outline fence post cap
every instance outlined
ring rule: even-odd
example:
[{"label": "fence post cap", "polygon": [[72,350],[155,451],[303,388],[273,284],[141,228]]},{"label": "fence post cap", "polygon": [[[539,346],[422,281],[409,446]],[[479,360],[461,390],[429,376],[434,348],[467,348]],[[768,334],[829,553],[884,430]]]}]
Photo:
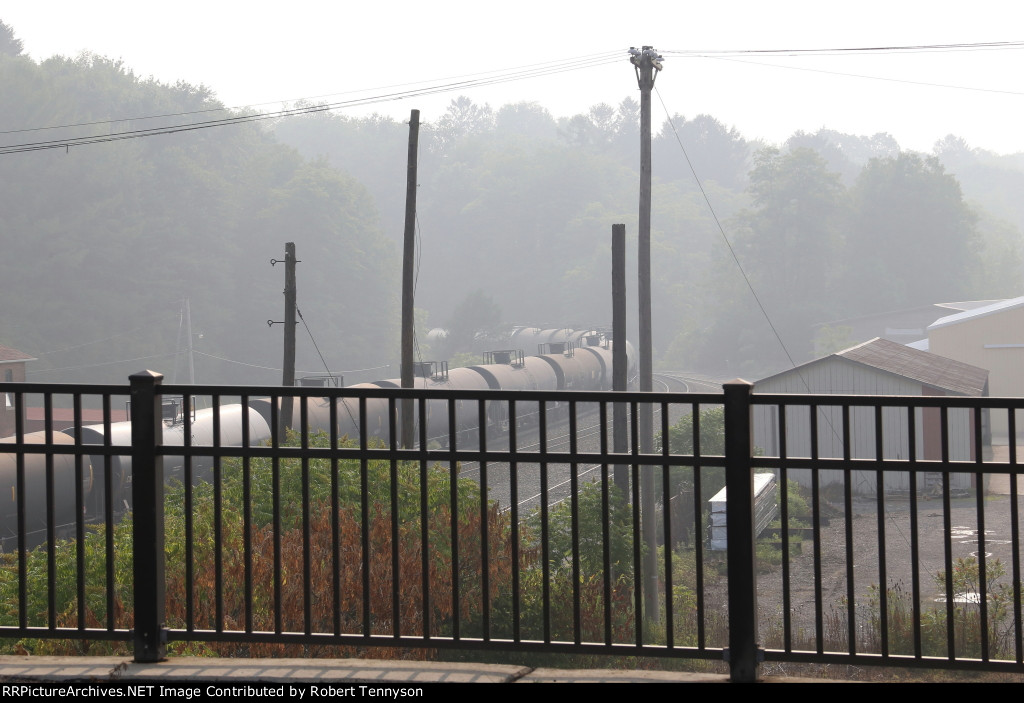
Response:
[{"label": "fence post cap", "polygon": [[737,378],[730,381],[723,383],[723,387],[734,386],[744,386],[753,387],[755,384],[744,379]]},{"label": "fence post cap", "polygon": [[150,370],[144,370],[135,373],[129,376],[129,380],[134,381],[144,381],[149,379],[157,383],[161,382],[165,376],[161,373]]}]

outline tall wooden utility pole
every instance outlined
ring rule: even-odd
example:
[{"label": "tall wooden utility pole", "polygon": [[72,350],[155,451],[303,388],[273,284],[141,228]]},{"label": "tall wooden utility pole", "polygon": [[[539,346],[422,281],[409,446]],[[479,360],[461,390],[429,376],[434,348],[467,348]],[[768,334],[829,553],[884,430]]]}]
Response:
[{"label": "tall wooden utility pole", "polygon": [[[652,335],[651,330],[651,280],[650,231],[651,207],[651,94],[657,72],[661,69],[661,57],[651,46],[645,46],[640,50],[630,48],[631,62],[634,66],[641,95],[641,160],[638,241],[639,361],[639,385],[642,392],[653,391]],[[654,491],[656,470],[652,467],[643,467],[641,479],[641,506],[642,534],[647,547],[643,570],[645,613],[650,622],[657,622],[661,619],[657,589],[656,523]],[[638,428],[641,453],[653,453],[653,405],[643,403],[638,410]]]},{"label": "tall wooden utility pole", "polygon": [[[625,224],[612,224],[612,285],[613,319],[612,329],[613,343],[613,391],[626,391],[628,383],[628,367],[626,339],[626,309],[625,234]],[[616,403],[613,407],[613,448],[615,453],[628,454],[627,408],[625,403]],[[628,466],[616,464],[613,471],[614,483],[624,502],[628,495],[629,487]]]},{"label": "tall wooden utility pole", "polygon": [[[286,246],[285,271],[285,288],[283,292],[285,297],[284,340],[284,353],[282,371],[282,386],[295,386],[296,317],[296,261],[295,246],[294,242],[287,242]],[[279,436],[283,442],[286,429],[292,426],[294,398],[288,397],[283,399],[280,419]]]},{"label": "tall wooden utility pole", "polygon": [[[401,358],[401,388],[414,388],[413,359],[414,311],[414,290],[415,233],[419,110],[412,109],[411,114],[408,153],[408,167],[403,259]],[[414,403],[412,399],[402,400],[401,423],[401,447],[412,448],[414,435]]]}]

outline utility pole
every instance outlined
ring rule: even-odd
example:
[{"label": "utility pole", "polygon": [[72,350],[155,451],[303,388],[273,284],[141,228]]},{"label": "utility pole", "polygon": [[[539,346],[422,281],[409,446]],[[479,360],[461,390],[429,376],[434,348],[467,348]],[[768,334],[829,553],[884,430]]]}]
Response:
[{"label": "utility pole", "polygon": [[[644,46],[641,51],[632,46],[629,51],[641,94],[641,148],[638,247],[639,355],[639,383],[641,392],[651,392],[653,388],[653,376],[651,318],[651,262],[650,239],[651,204],[651,95],[656,75],[662,68],[662,57],[650,46]],[[643,570],[645,614],[650,622],[660,622],[660,610],[657,590],[656,523],[654,491],[655,481],[655,467],[641,467],[641,508],[642,534],[647,547]],[[638,410],[638,428],[641,453],[653,453],[653,406],[643,403]]]},{"label": "utility pole", "polygon": [[[401,388],[414,388],[413,359],[414,311],[414,291],[415,231],[418,149],[419,110],[414,109],[411,111],[408,153],[407,192],[406,203],[403,262],[402,302],[401,363]],[[414,403],[412,399],[404,399],[402,403],[401,420],[401,447],[408,449],[413,448],[414,428]]]},{"label": "utility pole", "polygon": [[[285,271],[285,288],[283,292],[285,297],[284,340],[284,352],[282,374],[282,386],[295,386],[296,317],[296,277],[295,273],[296,261],[295,246],[294,242],[287,242],[286,246]],[[286,429],[292,426],[294,397],[285,397],[282,403],[279,433],[282,441],[284,438]]]},{"label": "utility pole", "polygon": [[[628,376],[626,345],[626,309],[625,234],[625,224],[612,224],[612,282],[613,316],[612,332],[613,340],[613,390],[623,392],[627,390]],[[615,403],[613,407],[613,451],[622,454],[628,453],[627,407],[625,403]],[[629,493],[628,465],[617,465],[613,469],[614,484],[621,494],[624,503]]]}]

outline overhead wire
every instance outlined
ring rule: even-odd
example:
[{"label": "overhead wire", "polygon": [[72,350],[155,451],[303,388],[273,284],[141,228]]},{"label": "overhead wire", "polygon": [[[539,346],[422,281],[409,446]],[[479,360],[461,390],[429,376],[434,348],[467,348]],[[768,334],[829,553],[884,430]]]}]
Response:
[{"label": "overhead wire", "polygon": [[[35,127],[0,131],[0,135],[57,129],[99,125],[114,122],[136,121],[238,110],[245,110],[272,104],[279,105],[295,104],[339,96],[390,90],[407,86],[429,85],[442,81],[460,81],[477,76],[490,76],[497,79],[509,71],[518,77],[518,72],[546,67],[563,66],[568,64],[577,68],[586,68],[620,61],[621,51],[616,50],[587,55],[565,60],[544,62],[505,69],[499,69],[422,81],[394,84],[378,87],[345,91],[295,98],[253,103],[232,107],[223,106],[191,111],[185,111],[135,117],[124,117],[62,125]],[[373,95],[360,100],[373,100]],[[537,75],[547,75],[543,72]]]},{"label": "overhead wire", "polygon": [[1024,49],[1024,41],[998,41],[996,42],[968,42],[937,44],[895,45],[883,45],[859,47],[797,48],[775,49],[719,49],[715,50],[675,49],[659,50],[660,54],[681,57],[697,56],[750,55],[821,55],[922,53],[980,50]]},{"label": "overhead wire", "polygon": [[334,379],[335,377],[331,371],[313,336],[308,324],[305,320],[298,306],[296,304],[296,311],[305,328],[324,367],[330,379]]},{"label": "overhead wire", "polygon": [[936,83],[924,81],[858,74],[806,67],[807,66],[791,66],[726,57],[707,57],[713,60],[728,61],[769,68],[775,68],[783,70],[791,70],[854,78],[928,87],[1009,95],[1024,95],[1024,91],[1018,91],[970,86]]},{"label": "overhead wire", "polygon": [[[334,102],[295,106],[267,113],[235,114],[222,118],[166,126],[126,130],[104,135],[93,134],[84,136],[28,142],[0,146],[0,155],[62,148],[67,149],[79,146],[178,133],[329,111],[342,108],[358,106],[473,88],[578,70],[612,63],[620,58],[620,52],[607,52],[600,54],[563,61],[540,64],[489,74],[473,74],[487,77],[454,80],[447,83],[430,84],[425,87]],[[19,131],[32,131],[45,128],[33,128]],[[94,125],[100,123],[82,123],[82,126]],[[123,120],[111,120],[103,123],[127,121]]]}]

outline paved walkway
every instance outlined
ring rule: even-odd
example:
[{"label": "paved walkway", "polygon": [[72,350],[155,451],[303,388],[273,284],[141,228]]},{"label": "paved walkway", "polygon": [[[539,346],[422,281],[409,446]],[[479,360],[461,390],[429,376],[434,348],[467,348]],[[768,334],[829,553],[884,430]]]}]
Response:
[{"label": "paved walkway", "polygon": [[[216,684],[222,687],[247,684],[279,685],[288,683],[340,687],[370,684],[411,686],[452,683],[728,683],[728,676],[718,674],[624,670],[569,670],[488,664],[364,660],[284,659],[221,659],[177,657],[156,664],[137,664],[128,659],[117,657],[0,656],[0,681],[7,683],[118,683],[132,685],[158,684],[169,687],[180,687]],[[792,683],[811,680],[792,677],[766,677],[763,681]]]}]

